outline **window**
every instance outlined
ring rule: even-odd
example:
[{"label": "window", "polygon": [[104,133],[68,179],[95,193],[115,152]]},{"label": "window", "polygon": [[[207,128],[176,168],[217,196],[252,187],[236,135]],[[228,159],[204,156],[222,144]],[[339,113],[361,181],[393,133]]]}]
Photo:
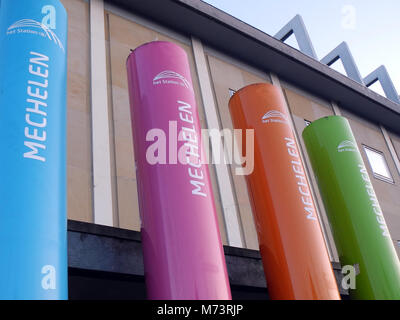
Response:
[{"label": "window", "polygon": [[382,180],[387,182],[394,183],[393,179],[390,172],[385,158],[383,153],[374,149],[371,148],[364,145],[364,150],[366,154],[371,168],[373,173],[374,177]]},{"label": "window", "polygon": [[397,243],[400,248],[400,240],[398,240]]},{"label": "window", "polygon": [[304,119],[305,125],[308,126],[311,124],[311,121]]},{"label": "window", "polygon": [[236,90],[230,89],[229,90],[229,95],[231,98],[234,94],[235,92],[236,94]]}]

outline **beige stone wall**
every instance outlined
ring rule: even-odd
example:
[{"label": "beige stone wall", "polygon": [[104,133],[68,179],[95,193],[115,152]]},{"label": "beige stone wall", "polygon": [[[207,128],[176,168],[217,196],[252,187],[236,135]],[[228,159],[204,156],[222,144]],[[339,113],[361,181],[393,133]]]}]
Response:
[{"label": "beige stone wall", "polygon": [[[398,158],[396,159],[400,159],[400,136],[393,133],[389,133],[390,139],[391,140],[396,154],[394,155]],[[399,257],[400,257],[400,237],[397,232],[397,234],[392,235],[393,239],[394,241],[395,239],[395,243]],[[396,225],[397,225],[397,230],[399,230],[400,229],[399,225],[399,221]],[[400,190],[398,190],[397,196],[398,198],[400,194],[399,192]],[[400,172],[396,171],[396,175],[400,174],[398,173]],[[400,220],[400,217],[397,217],[398,220]],[[399,211],[400,210],[398,207],[397,211]],[[391,222],[387,221],[388,224],[391,224],[389,223]],[[398,236],[397,237],[397,238],[394,237]]]},{"label": "beige stone wall", "polygon": [[[113,12],[105,11],[105,22],[111,149],[113,199],[113,214],[116,227],[140,231],[140,223],[132,135],[125,62],[131,50],[147,42],[155,40],[162,40],[174,42],[182,46],[188,55],[202,128],[207,128],[190,40],[153,24],[148,23],[127,14],[123,17]],[[86,0],[62,0],[69,16],[68,65],[68,90],[67,127],[68,147],[67,151],[68,195],[68,218],[93,223],[93,199],[90,95],[90,55],[89,6]],[[343,115],[349,119],[371,177],[387,221],[393,240],[400,240],[400,185],[400,178],[379,127],[343,110]],[[221,128],[233,128],[228,106],[229,98],[229,89],[237,90],[249,84],[261,82],[270,82],[268,75],[214,51],[206,47],[207,68],[209,72]],[[333,114],[332,108],[329,103],[283,83],[283,89],[294,123],[313,187],[316,194],[317,205],[326,230],[326,235],[333,251],[333,259],[337,260],[336,253],[326,216],[301,135],[305,127],[304,119],[311,121]],[[246,248],[258,249],[257,236],[245,178],[234,174],[232,166],[230,172],[240,216],[240,221]],[[384,153],[395,183],[391,184],[374,178],[361,145],[365,144]],[[225,226],[214,166],[210,165],[210,170],[222,239],[227,244]],[[398,135],[390,134],[394,147],[400,157],[400,139]]]},{"label": "beige stone wall", "polygon": [[396,154],[398,159],[400,159],[400,136],[390,132],[389,135],[393,145],[395,149]]},{"label": "beige stone wall", "polygon": [[[112,129],[111,136],[113,153],[114,179],[114,201],[119,227],[134,230],[140,230],[140,223],[137,190],[136,174],[134,168],[134,158],[128,90],[126,68],[126,60],[131,50],[147,42],[158,40],[163,41],[170,41],[178,44],[185,50],[188,56],[190,65],[194,89],[202,128],[206,128],[206,124],[193,55],[189,40],[185,43],[167,34],[168,32],[161,32],[110,12],[106,12],[106,40],[108,48],[109,91],[111,99],[110,103],[112,110]],[[210,171],[216,203],[221,234],[224,244],[226,244],[226,233],[214,170],[210,165]]]},{"label": "beige stone wall", "polygon": [[68,88],[67,95],[67,163],[68,217],[69,219],[89,222],[93,222],[92,201],[92,164],[90,98],[90,71],[89,67],[90,63],[89,38],[89,8],[88,3],[83,0],[61,0],[68,13],[68,75],[67,84]]},{"label": "beige stone wall", "polygon": [[333,110],[330,104],[327,102],[305,93],[292,87],[288,88],[288,85],[283,85],[283,89],[289,109],[291,113],[294,124],[299,141],[301,150],[304,157],[306,169],[308,171],[311,185],[315,195],[315,203],[319,212],[325,237],[332,256],[331,258],[335,261],[339,261],[338,256],[334,242],[332,233],[322,200],[315,177],[313,173],[310,161],[308,157],[304,142],[302,137],[302,133],[306,126],[305,120],[312,121],[328,116],[333,115]]},{"label": "beige stone wall", "polygon": [[[395,242],[398,253],[400,254],[400,249],[396,242],[400,239],[400,177],[395,166],[393,159],[388,148],[381,130],[377,125],[363,119],[349,112],[342,110],[342,115],[346,117],[349,121],[353,132],[356,139],[369,174],[374,188],[380,204],[392,238]],[[383,153],[392,176],[394,180],[394,184],[386,182],[374,177],[365,152],[363,148],[363,145],[370,147]],[[394,142],[396,146],[397,143],[395,137]]]},{"label": "beige stone wall", "polygon": [[[217,57],[211,53],[207,52],[208,65],[210,73],[220,120],[220,124],[221,128],[226,128],[233,129],[232,120],[229,112],[228,103],[230,98],[229,89],[237,90],[249,84],[264,82],[271,82],[267,75],[258,74],[223,58]],[[246,247],[252,249],[258,249],[258,242],[257,235],[253,218],[252,210],[246,183],[244,176],[235,175],[233,166],[230,166],[231,174],[240,215],[241,223]]]}]

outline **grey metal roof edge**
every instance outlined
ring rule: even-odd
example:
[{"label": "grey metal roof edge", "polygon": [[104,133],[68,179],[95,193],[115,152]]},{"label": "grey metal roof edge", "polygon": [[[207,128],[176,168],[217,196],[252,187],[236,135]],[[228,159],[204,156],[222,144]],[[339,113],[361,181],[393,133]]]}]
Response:
[{"label": "grey metal roof edge", "polygon": [[400,105],[397,104],[327,66],[278,40],[256,28],[200,0],[106,0],[133,12],[163,24],[181,33],[195,36],[209,46],[214,48],[263,70],[275,73],[284,80],[325,99],[334,101],[344,108],[372,121],[383,125],[390,130],[400,134]]}]

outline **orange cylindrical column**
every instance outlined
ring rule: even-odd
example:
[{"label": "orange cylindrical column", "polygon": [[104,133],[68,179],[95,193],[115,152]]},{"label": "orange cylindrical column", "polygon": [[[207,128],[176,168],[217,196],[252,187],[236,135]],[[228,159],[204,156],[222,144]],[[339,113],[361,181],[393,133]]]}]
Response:
[{"label": "orange cylindrical column", "polygon": [[[270,84],[255,84],[246,87],[236,92],[229,102],[229,107],[235,129],[254,129],[254,171],[246,177],[255,219],[263,264],[269,292],[271,299],[298,299],[302,300],[317,299],[340,299],[338,289],[305,172],[290,122],[290,117],[286,110],[284,99],[280,89]],[[244,142],[242,148],[247,148]]]}]

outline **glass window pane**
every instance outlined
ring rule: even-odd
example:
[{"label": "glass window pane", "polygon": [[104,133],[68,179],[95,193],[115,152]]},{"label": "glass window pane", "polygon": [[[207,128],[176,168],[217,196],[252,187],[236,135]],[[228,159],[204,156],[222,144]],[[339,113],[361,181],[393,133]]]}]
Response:
[{"label": "glass window pane", "polygon": [[364,146],[364,149],[368,158],[370,165],[372,169],[373,173],[379,176],[384,177],[392,181],[393,181],[392,177],[389,170],[385,159],[383,153],[380,152]]}]

